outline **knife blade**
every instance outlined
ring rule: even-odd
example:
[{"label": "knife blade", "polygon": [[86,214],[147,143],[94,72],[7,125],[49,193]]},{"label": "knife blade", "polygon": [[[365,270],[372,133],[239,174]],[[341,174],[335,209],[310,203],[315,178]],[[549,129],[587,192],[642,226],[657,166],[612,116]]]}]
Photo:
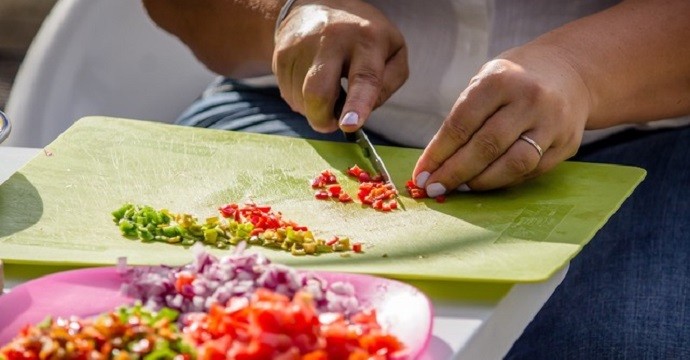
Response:
[{"label": "knife blade", "polygon": [[389,184],[397,194],[397,189],[382,159],[376,150],[374,146],[362,128],[352,133],[346,133],[346,138],[351,141],[355,142],[361,149],[364,157],[368,159],[376,171],[383,179],[384,183]]},{"label": "knife blade", "polygon": [[[382,159],[376,150],[373,144],[368,137],[362,127],[354,132],[343,132],[348,141],[356,143],[360,148],[364,157],[371,163],[373,169],[382,177],[385,184],[388,184],[395,193],[396,198],[398,198],[398,191]],[[340,93],[335,105],[334,110],[337,119],[340,119],[345,101],[346,97],[346,91],[341,87]]]}]

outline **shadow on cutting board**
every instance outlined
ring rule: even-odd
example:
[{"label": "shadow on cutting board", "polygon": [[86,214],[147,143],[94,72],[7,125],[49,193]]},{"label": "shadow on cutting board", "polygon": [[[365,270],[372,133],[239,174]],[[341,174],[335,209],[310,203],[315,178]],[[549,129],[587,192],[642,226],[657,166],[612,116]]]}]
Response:
[{"label": "shadow on cutting board", "polygon": [[[42,198],[36,188],[22,173],[16,173],[0,186],[0,209],[6,210],[0,211],[0,238],[6,237],[35,225],[41,217],[44,211]],[[13,209],[10,212],[6,209]]]}]

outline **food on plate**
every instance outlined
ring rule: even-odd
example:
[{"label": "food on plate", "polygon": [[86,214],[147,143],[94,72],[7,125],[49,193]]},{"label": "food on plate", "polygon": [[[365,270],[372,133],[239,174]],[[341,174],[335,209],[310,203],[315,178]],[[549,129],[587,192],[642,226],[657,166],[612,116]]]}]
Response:
[{"label": "food on plate", "polygon": [[310,272],[299,272],[294,268],[272,262],[262,254],[244,252],[241,244],[233,254],[218,258],[204,251],[203,247],[196,245],[192,250],[195,256],[192,262],[181,266],[144,266],[128,267],[125,262],[118,265],[123,281],[121,292],[125,295],[140,301],[151,309],[171,308],[184,313],[210,310],[212,304],[225,303],[232,297],[243,297],[248,298],[259,288],[267,289],[291,298],[299,291],[310,293],[318,310],[326,312],[339,312],[349,315],[360,307],[351,284],[343,282],[330,283]]},{"label": "food on plate", "polygon": [[0,359],[12,360],[55,359],[159,359],[181,360],[194,358],[196,352],[189,342],[184,341],[176,323],[178,314],[175,310],[164,309],[158,312],[152,312],[140,306],[122,307],[91,318],[84,319],[75,317],[65,318],[48,318],[39,324],[26,326],[11,342],[0,348]]},{"label": "food on plate", "polygon": [[214,304],[208,313],[191,314],[186,320],[183,332],[198,349],[200,358],[207,359],[237,358],[248,359],[306,359],[310,360],[325,359],[390,359],[403,347],[398,339],[382,330],[376,319],[375,311],[371,310],[357,313],[348,318],[341,313],[319,313],[316,309],[311,294],[304,292],[297,292],[294,296],[290,297],[260,288],[248,299],[243,297],[233,298],[225,305]]},{"label": "food on plate", "polygon": [[248,202],[242,205],[235,203],[224,205],[219,208],[220,216],[206,218],[204,222],[199,222],[196,217],[189,214],[175,214],[165,209],[158,210],[148,205],[136,205],[129,203],[112,212],[113,219],[125,237],[137,238],[143,241],[156,241],[189,246],[198,242],[220,248],[224,248],[244,242],[253,245],[287,251],[294,255],[313,255],[326,253],[351,251],[362,252],[362,244],[352,243],[348,237],[334,237],[330,240],[317,238],[309,228],[283,218],[282,213],[273,211],[270,206]]},{"label": "food on plate", "polygon": [[261,254],[244,254],[243,242],[233,254],[217,258],[206,252],[201,244],[194,245],[195,258],[190,264],[179,266],[128,266],[123,258],[117,269],[122,281],[121,290],[134,303],[91,317],[49,318],[40,324],[27,326],[9,343],[0,348],[0,360],[45,359],[157,359],[174,360],[197,359],[225,359],[260,360],[267,359],[340,360],[364,360],[407,359],[407,350],[403,342],[378,321],[376,309],[359,301],[353,284],[345,281],[330,282],[314,273],[303,272],[271,262]]}]

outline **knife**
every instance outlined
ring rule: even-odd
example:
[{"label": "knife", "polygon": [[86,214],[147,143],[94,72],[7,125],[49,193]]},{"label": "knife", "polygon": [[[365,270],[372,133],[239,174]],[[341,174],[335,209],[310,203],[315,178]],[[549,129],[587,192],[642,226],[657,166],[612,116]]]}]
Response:
[{"label": "knife", "polygon": [[[384,183],[390,185],[392,190],[394,190],[396,199],[398,198],[398,191],[382,159],[376,150],[369,138],[364,131],[362,126],[354,132],[343,132],[348,141],[356,143],[360,148],[365,158],[371,163],[372,167],[383,179]],[[342,87],[340,93],[334,107],[334,111],[336,119],[340,119],[347,94]]]}]

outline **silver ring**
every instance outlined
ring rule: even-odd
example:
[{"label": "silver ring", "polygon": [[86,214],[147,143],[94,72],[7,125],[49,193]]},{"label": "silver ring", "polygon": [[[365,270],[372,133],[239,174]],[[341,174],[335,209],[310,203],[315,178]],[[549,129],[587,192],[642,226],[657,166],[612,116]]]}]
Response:
[{"label": "silver ring", "polygon": [[534,147],[538,153],[540,157],[540,159],[543,155],[543,151],[541,147],[532,139],[523,134],[519,136],[520,139],[525,141]]},{"label": "silver ring", "polygon": [[11,124],[9,120],[5,114],[1,111],[0,112],[0,143],[1,143],[8,137],[10,132],[11,132]]}]

